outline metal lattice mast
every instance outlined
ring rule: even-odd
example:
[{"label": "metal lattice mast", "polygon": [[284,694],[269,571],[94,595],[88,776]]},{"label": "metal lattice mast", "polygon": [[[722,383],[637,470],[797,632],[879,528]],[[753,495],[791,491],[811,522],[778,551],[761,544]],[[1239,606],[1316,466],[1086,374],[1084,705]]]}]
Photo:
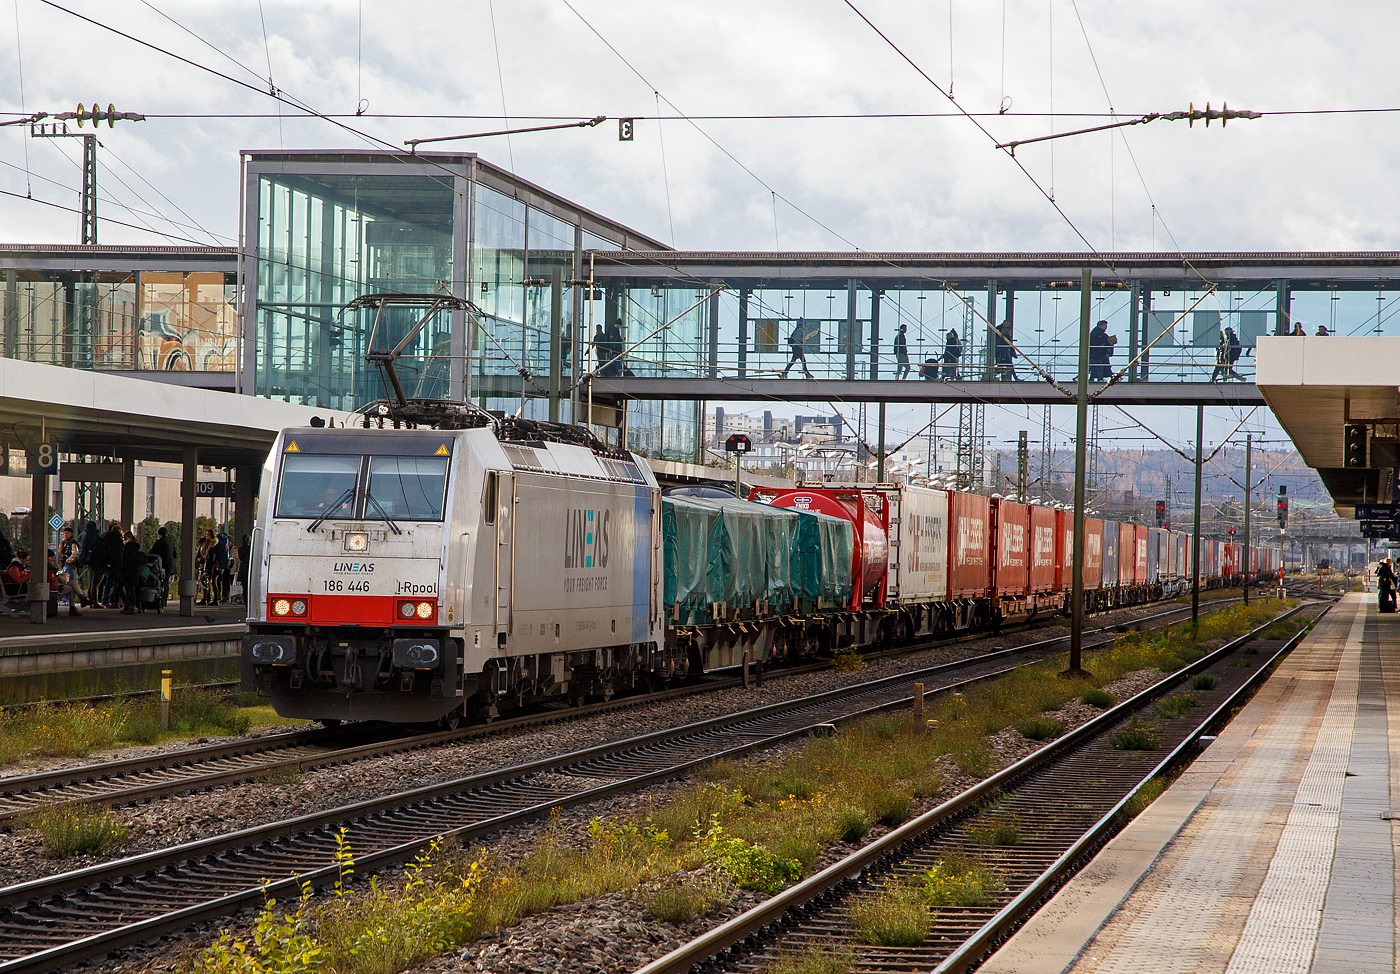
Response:
[{"label": "metal lattice mast", "polygon": [[1051,420],[1051,408],[1048,404],[1043,407],[1041,438],[1041,458],[1039,474],[1040,490],[1040,496],[1043,501],[1048,497],[1047,491],[1052,471],[1053,446]]},{"label": "metal lattice mast", "polygon": [[1100,475],[1100,468],[1099,407],[1095,405],[1090,408],[1090,426],[1087,482],[1090,489],[1096,489],[1101,486],[1099,481]]},{"label": "metal lattice mast", "polygon": [[1019,431],[1018,435],[1017,456],[1017,490],[1018,500],[1024,503],[1027,497],[1029,471],[1029,454],[1028,431]]}]

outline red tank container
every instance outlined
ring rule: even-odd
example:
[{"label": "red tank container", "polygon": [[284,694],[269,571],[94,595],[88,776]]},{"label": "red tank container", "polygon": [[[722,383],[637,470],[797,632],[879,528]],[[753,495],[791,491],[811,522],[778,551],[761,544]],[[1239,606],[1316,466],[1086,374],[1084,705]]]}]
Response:
[{"label": "red tank container", "polygon": [[949,492],[949,594],[951,598],[988,597],[991,584],[991,501],[988,497],[958,492]]},{"label": "red tank container", "polygon": [[[880,492],[853,488],[807,488],[782,491],[769,502],[774,506],[806,510],[846,519],[854,525],[855,545],[852,569],[854,592],[851,608],[858,608],[867,601],[884,604],[888,568],[888,504]],[[874,505],[865,503],[867,495],[873,499]]]},{"label": "red tank container", "polygon": [[996,551],[995,594],[999,598],[1022,597],[1028,593],[1030,560],[1029,541],[1029,511],[1026,505],[1001,499],[993,499],[991,503]]},{"label": "red tank container", "polygon": [[1037,506],[1029,506],[1030,528],[1030,591],[1035,594],[1055,591],[1057,587],[1059,561],[1057,557],[1056,532],[1057,512],[1049,508]]}]

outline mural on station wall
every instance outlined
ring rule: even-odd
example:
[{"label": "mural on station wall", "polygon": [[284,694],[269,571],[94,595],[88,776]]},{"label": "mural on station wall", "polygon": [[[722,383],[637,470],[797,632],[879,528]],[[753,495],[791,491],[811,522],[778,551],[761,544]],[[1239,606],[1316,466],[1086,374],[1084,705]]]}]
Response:
[{"label": "mural on station wall", "polygon": [[234,371],[236,355],[236,313],[221,273],[167,273],[144,272],[140,275],[142,319],[136,338],[137,368],[171,371]]}]

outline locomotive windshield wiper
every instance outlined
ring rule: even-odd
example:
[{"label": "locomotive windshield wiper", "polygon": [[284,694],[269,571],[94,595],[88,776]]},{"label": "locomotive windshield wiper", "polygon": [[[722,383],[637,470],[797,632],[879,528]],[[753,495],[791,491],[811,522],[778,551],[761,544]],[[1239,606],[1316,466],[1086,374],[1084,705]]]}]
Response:
[{"label": "locomotive windshield wiper", "polygon": [[353,499],[356,487],[352,486],[345,489],[339,497],[330,505],[326,511],[312,522],[307,528],[308,532],[314,533],[326,520],[334,514],[349,500]]},{"label": "locomotive windshield wiper", "polygon": [[401,530],[394,521],[387,513],[380,503],[376,500],[372,493],[367,493],[366,498],[369,504],[372,504],[376,510],[386,522],[395,535],[402,534]]}]

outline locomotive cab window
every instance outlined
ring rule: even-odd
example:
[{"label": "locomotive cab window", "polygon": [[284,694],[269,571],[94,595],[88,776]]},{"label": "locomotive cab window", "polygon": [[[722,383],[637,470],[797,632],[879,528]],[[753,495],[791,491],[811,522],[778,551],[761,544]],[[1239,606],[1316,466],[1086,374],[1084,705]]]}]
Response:
[{"label": "locomotive cab window", "polygon": [[359,456],[317,455],[284,455],[275,516],[291,518],[354,517],[355,493],[361,462]]},{"label": "locomotive cab window", "polygon": [[494,471],[487,471],[483,497],[484,515],[484,521],[488,524],[495,524],[498,484],[498,474]]},{"label": "locomotive cab window", "polygon": [[448,461],[446,457],[380,457],[370,457],[367,494],[374,503],[366,503],[364,517],[372,519],[384,517],[394,520],[425,521],[441,521],[443,517]]}]

